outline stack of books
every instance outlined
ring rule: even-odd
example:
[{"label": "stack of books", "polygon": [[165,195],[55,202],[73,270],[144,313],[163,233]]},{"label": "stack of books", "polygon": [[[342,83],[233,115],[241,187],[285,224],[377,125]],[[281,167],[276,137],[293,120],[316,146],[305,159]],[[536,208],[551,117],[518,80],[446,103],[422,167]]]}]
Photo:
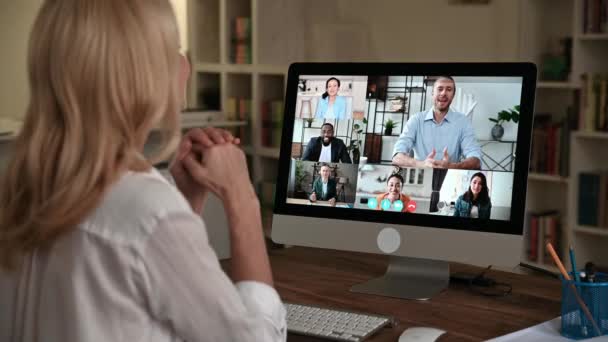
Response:
[{"label": "stack of books", "polygon": [[251,22],[251,18],[247,17],[238,17],[233,20],[231,40],[231,62],[238,64],[252,64]]},{"label": "stack of books", "polygon": [[534,121],[532,145],[531,151],[530,168],[531,172],[555,175],[568,176],[569,145],[568,141],[570,130],[570,120],[566,119],[559,122],[554,122],[551,114],[536,114]]},{"label": "stack of books", "polygon": [[608,131],[608,74],[584,74],[581,76],[582,80],[582,86],[580,94],[580,102],[579,119],[578,124],[579,130],[588,132],[603,131]]},{"label": "stack of books", "polygon": [[561,227],[560,216],[557,211],[551,211],[539,213],[528,213],[527,218],[527,225],[528,229],[525,237],[526,254],[529,261],[542,264],[553,265],[553,261],[549,253],[545,247],[549,241],[552,244],[557,252],[561,251],[560,245],[561,241]]},{"label": "stack of books", "polygon": [[601,227],[608,230],[608,171],[596,171],[594,172],[584,172],[579,174],[578,212],[578,223],[581,225],[597,227]]},{"label": "stack of books", "polygon": [[584,0],[583,5],[583,33],[608,33],[608,0]]}]

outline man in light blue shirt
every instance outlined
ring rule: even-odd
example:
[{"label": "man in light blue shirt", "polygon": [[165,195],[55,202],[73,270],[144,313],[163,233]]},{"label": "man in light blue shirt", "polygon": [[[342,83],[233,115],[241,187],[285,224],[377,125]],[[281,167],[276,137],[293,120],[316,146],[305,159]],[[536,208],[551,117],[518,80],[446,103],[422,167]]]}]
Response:
[{"label": "man in light blue shirt", "polygon": [[[449,76],[441,76],[435,82],[432,95],[434,105],[430,110],[417,113],[409,119],[395,146],[393,153],[393,164],[402,167],[437,168],[468,169],[481,169],[481,150],[474,133],[472,125],[468,118],[463,114],[449,109],[455,93],[455,81]],[[409,156],[413,150],[414,158]]]}]

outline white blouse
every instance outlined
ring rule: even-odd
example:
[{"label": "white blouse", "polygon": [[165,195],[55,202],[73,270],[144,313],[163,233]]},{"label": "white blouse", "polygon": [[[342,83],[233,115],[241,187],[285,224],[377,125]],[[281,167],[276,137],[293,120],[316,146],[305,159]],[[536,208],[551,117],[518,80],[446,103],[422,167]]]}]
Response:
[{"label": "white blouse", "polygon": [[250,281],[233,283],[221,269],[215,253],[209,244],[205,227],[200,217],[193,213],[184,197],[156,171],[145,173],[126,173],[107,193],[97,209],[72,232],[61,237],[46,250],[39,249],[26,258],[17,272],[8,273],[0,268],[0,341],[63,341],[272,341],[286,341],[285,310],[276,291],[266,284]]}]

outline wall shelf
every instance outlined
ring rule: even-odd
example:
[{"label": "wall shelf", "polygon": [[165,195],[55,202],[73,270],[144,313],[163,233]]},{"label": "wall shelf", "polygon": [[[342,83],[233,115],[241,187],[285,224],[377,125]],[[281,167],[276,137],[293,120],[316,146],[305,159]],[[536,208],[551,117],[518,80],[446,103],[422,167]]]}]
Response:
[{"label": "wall shelf", "polygon": [[579,89],[580,85],[577,84],[572,82],[564,81],[541,81],[537,83],[537,88],[540,89],[562,89],[566,90]]},{"label": "wall shelf", "polygon": [[569,178],[557,175],[553,175],[538,173],[530,173],[528,176],[528,180],[537,181],[547,182],[551,182],[563,184],[567,184],[569,180]]},{"label": "wall shelf", "polygon": [[582,41],[608,41],[608,34],[606,33],[585,33],[583,34],[578,34],[577,38]]},{"label": "wall shelf", "polygon": [[602,227],[584,226],[580,225],[574,228],[574,232],[583,234],[587,234],[599,236],[608,237],[608,227]]},{"label": "wall shelf", "polygon": [[255,73],[267,75],[285,75],[288,70],[288,65],[283,66],[279,65],[256,65],[252,64],[210,63],[196,63],[193,67],[196,72],[214,72],[218,73],[222,72],[251,74]]},{"label": "wall shelf", "polygon": [[604,140],[608,140],[608,132],[584,132],[576,131],[578,132],[573,132],[572,136],[578,139],[583,139]]},{"label": "wall shelf", "polygon": [[13,141],[16,137],[16,135],[14,134],[2,134],[4,135],[0,135],[0,142],[9,142]]},{"label": "wall shelf", "polygon": [[248,123],[245,121],[201,121],[199,122],[183,122],[181,126],[182,129],[198,128],[211,127],[220,127],[224,128],[229,127],[237,127],[244,126]]}]

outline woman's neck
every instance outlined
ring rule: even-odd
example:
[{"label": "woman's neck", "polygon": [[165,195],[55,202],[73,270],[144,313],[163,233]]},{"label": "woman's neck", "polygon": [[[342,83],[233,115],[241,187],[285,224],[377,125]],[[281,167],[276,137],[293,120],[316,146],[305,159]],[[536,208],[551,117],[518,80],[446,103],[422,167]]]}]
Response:
[{"label": "woman's neck", "polygon": [[332,103],[335,101],[337,95],[330,95],[329,98],[329,102]]}]

